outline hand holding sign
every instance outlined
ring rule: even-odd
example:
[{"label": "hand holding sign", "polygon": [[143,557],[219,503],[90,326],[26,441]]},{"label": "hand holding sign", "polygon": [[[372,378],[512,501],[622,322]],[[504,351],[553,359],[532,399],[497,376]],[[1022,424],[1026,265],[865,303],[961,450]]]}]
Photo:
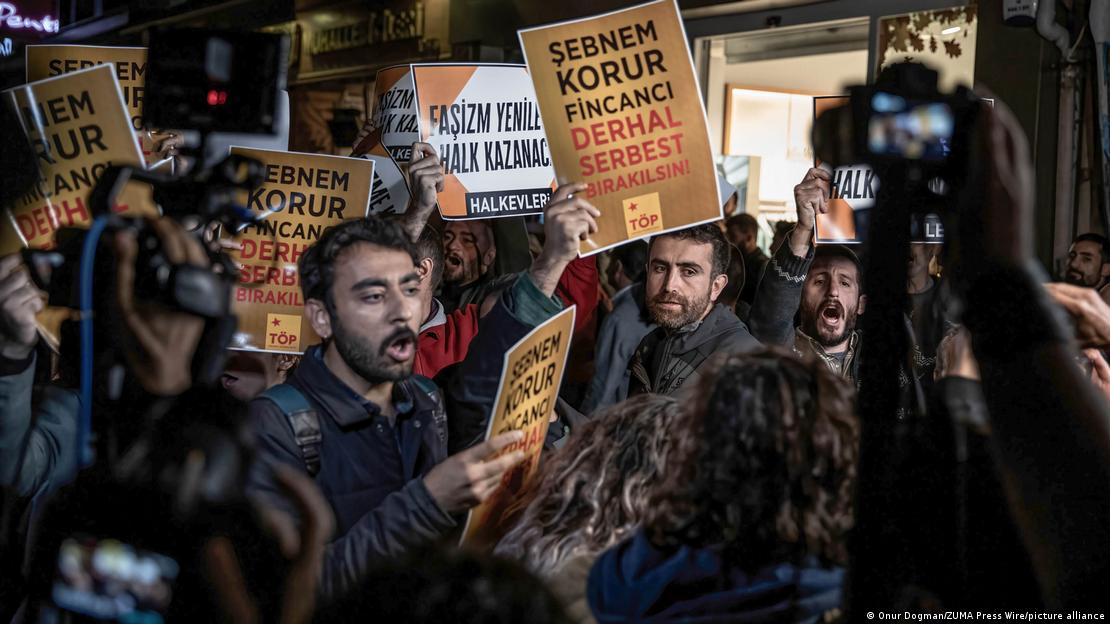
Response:
[{"label": "hand holding sign", "polygon": [[433,147],[429,143],[415,142],[412,146],[412,155],[409,166],[409,175],[410,201],[403,220],[403,226],[410,240],[416,241],[433,210],[437,207],[437,194],[445,189],[445,176],[442,164]]},{"label": "hand holding sign", "polygon": [[817,167],[810,168],[801,182],[795,186],[794,191],[797,213],[797,223],[790,237],[791,250],[795,256],[802,257],[806,256],[812,240],[816,219],[816,214],[826,214],[828,210],[828,204],[831,188],[831,176],[827,170]]},{"label": "hand holding sign", "polygon": [[19,253],[0,258],[0,356],[16,360],[21,360],[29,356],[37,341],[36,315],[43,309],[44,305],[41,292],[32,283],[27,271],[23,265]]},{"label": "hand holding sign", "polygon": [[587,185],[582,183],[559,186],[544,212],[544,225],[545,239],[543,251],[535,260],[530,271],[530,276],[538,288],[547,296],[553,295],[557,284],[567,264],[577,256],[580,243],[598,231],[597,219],[601,216],[600,211],[587,201],[576,195],[587,189]]},{"label": "hand holding sign", "polygon": [[524,459],[525,455],[520,451],[515,451],[487,461],[488,457],[511,445],[521,442],[524,436],[522,431],[510,431],[449,457],[430,471],[424,478],[424,483],[429,493],[440,509],[447,513],[463,512],[484,501],[496,489],[504,473]]}]

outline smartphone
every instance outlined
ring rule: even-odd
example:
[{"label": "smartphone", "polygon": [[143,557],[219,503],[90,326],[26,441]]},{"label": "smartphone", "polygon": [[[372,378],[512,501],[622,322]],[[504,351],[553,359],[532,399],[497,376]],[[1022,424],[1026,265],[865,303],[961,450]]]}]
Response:
[{"label": "smartphone", "polygon": [[117,539],[79,535],[66,538],[59,549],[55,576],[51,588],[49,605],[40,612],[40,623],[92,622],[119,622],[129,624],[158,624],[163,623],[172,598],[174,587],[180,568],[175,560],[165,555],[139,549]]}]

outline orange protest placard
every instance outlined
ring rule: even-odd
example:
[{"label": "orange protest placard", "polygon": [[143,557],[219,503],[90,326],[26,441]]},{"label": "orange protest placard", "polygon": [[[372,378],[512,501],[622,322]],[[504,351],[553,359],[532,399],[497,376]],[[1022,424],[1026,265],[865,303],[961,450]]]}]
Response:
[{"label": "orange protest placard", "polygon": [[460,544],[489,546],[495,543],[508,527],[504,526],[504,515],[529,480],[535,475],[563,377],[574,324],[575,310],[573,306],[549,319],[522,339],[505,354],[500,385],[485,439],[516,430],[524,431],[522,441],[502,449],[497,456],[519,451],[525,452],[525,459],[506,474],[495,492],[482,504],[470,510]]},{"label": "orange protest placard", "polygon": [[370,133],[376,130],[381,132],[381,143],[397,163],[407,163],[411,158],[411,148],[413,143],[419,140],[419,131],[415,103],[415,94],[409,65],[399,65],[381,69],[376,73],[371,113],[355,141],[356,146]]},{"label": "orange protest placard", "polygon": [[263,184],[240,199],[260,220],[244,228],[234,237],[241,248],[230,252],[231,258],[240,265],[240,278],[233,295],[233,309],[239,320],[239,330],[233,342],[233,348],[256,351],[299,353],[320,340],[303,317],[303,302],[297,263],[301,255],[320,238],[326,228],[349,219],[365,217],[368,212],[374,164],[367,159],[232,147],[230,153],[257,159],[263,163],[266,175]]},{"label": "orange protest placard", "polygon": [[421,140],[431,144],[443,162],[446,177],[443,190],[437,199],[441,215],[446,219],[472,219],[520,216],[541,213],[552,195],[555,178],[544,130],[526,66],[501,64],[426,64],[411,66],[420,123]]},{"label": "orange protest placard", "polygon": [[[9,208],[25,245],[40,248],[53,246],[55,230],[62,227],[87,226],[91,221],[91,211],[87,203],[90,192],[108,165],[143,165],[143,159],[134,135],[113,66],[101,65],[32,83],[3,92],[18,110],[20,121],[38,157],[37,162],[44,181]],[[126,186],[117,198],[112,210],[123,213],[152,215],[157,214],[147,185],[133,183]]]},{"label": "orange protest placard", "polygon": [[674,0],[657,1],[593,17],[518,31],[535,88],[559,183],[584,182],[590,186],[584,196],[601,211],[598,233],[582,245],[581,254],[589,255],[631,240],[722,218],[722,209],[703,107],[679,11]]},{"label": "orange protest placard", "polygon": [[[878,181],[870,165],[862,164],[842,166],[832,169],[815,158],[815,165],[830,169],[832,177],[831,194],[827,214],[816,214],[816,238],[818,243],[861,243],[866,236],[867,215],[874,204]],[[819,96],[814,98],[814,119],[829,109],[847,105],[850,101],[848,96]]]},{"label": "orange protest placard", "polygon": [[144,130],[141,117],[145,83],[147,47],[126,47],[71,45],[27,45],[26,50],[26,81],[32,82],[103,64],[114,65],[124,101],[130,113],[130,123],[138,138],[144,159],[148,166],[159,160],[149,133]]}]

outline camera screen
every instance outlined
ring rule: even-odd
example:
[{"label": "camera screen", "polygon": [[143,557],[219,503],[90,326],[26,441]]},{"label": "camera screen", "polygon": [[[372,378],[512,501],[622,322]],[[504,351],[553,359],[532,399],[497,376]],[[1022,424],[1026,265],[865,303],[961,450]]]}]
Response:
[{"label": "camera screen", "polygon": [[911,102],[900,96],[879,92],[872,97],[870,117],[868,123],[868,150],[875,155],[913,160],[940,161],[947,156],[950,148],[954,125],[953,111],[948,104],[937,102]]},{"label": "camera screen", "polygon": [[139,624],[157,624],[163,622],[165,613],[171,601],[173,584],[179,572],[178,564],[167,556],[140,550],[117,540],[70,537],[63,542],[59,552],[57,573],[51,592],[52,602],[57,609],[86,617],[91,620],[115,621]]}]

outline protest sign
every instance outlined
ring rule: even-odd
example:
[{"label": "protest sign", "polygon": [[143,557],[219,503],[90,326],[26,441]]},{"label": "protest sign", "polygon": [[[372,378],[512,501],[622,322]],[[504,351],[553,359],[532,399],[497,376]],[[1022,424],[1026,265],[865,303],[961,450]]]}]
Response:
[{"label": "protest sign", "polygon": [[32,82],[103,64],[113,64],[122,94],[130,115],[130,123],[138,138],[145,163],[150,166],[159,160],[154,150],[154,143],[148,132],[143,129],[141,116],[145,85],[147,47],[127,47],[68,45],[27,45],[26,50],[26,81]]},{"label": "protest sign", "polygon": [[581,247],[584,256],[636,239],[723,218],[705,114],[678,8],[674,0],[659,0],[594,17],[518,31],[535,88],[559,183],[584,182],[590,186],[584,196],[600,210],[599,231]]},{"label": "protest sign", "polygon": [[[9,98],[19,112],[19,118],[36,154],[43,182],[12,204],[11,212],[24,243],[32,247],[48,247],[53,244],[54,232],[60,227],[87,226],[91,220],[90,208],[87,204],[89,194],[108,165],[142,165],[143,159],[131,127],[114,69],[106,64],[94,67],[35,82],[5,91],[2,96]],[[156,215],[149,186],[133,183],[126,186],[116,199],[115,212]]]},{"label": "protest sign", "polygon": [[[829,170],[832,176],[831,193],[827,214],[817,214],[816,219],[816,243],[833,243],[850,244],[863,242],[867,235],[871,210],[875,201],[875,192],[878,188],[878,181],[870,165],[862,164],[842,166],[834,168],[822,164],[815,158],[815,165]],[[827,110],[849,104],[848,96],[819,96],[814,98],[814,120]]]},{"label": "protest sign", "polygon": [[381,131],[381,142],[390,155],[399,163],[407,163],[411,158],[412,144],[419,140],[419,130],[410,65],[400,65],[381,69],[376,73],[371,113],[355,141],[356,146],[368,134],[376,129]]},{"label": "protest sign", "polygon": [[411,67],[420,122],[421,139],[433,146],[443,163],[446,176],[444,191],[437,196],[440,213],[446,219],[496,218],[540,213],[551,197],[555,176],[531,81],[525,66],[498,64],[426,64]]},{"label": "protest sign", "polygon": [[573,306],[544,322],[519,341],[505,354],[500,385],[485,440],[507,432],[519,430],[524,432],[524,439],[501,450],[497,457],[520,450],[525,454],[525,459],[506,474],[494,492],[485,502],[470,510],[460,544],[483,546],[493,545],[504,531],[503,516],[529,480],[535,475],[562,380],[574,325],[575,310]]},{"label": "protest sign", "polygon": [[298,353],[320,340],[303,315],[303,302],[297,263],[301,255],[318,240],[326,228],[348,219],[365,217],[368,212],[374,164],[366,159],[232,147],[231,153],[259,160],[264,164],[265,176],[263,184],[240,199],[261,220],[244,228],[235,238],[241,248],[230,251],[231,258],[240,265],[240,278],[233,297],[233,309],[239,320],[239,330],[232,347],[243,350]]},{"label": "protest sign", "polygon": [[351,156],[371,160],[374,164],[374,175],[370,207],[370,214],[403,214],[407,209],[410,199],[410,194],[405,175],[381,142],[381,131],[373,130],[357,143]]}]

